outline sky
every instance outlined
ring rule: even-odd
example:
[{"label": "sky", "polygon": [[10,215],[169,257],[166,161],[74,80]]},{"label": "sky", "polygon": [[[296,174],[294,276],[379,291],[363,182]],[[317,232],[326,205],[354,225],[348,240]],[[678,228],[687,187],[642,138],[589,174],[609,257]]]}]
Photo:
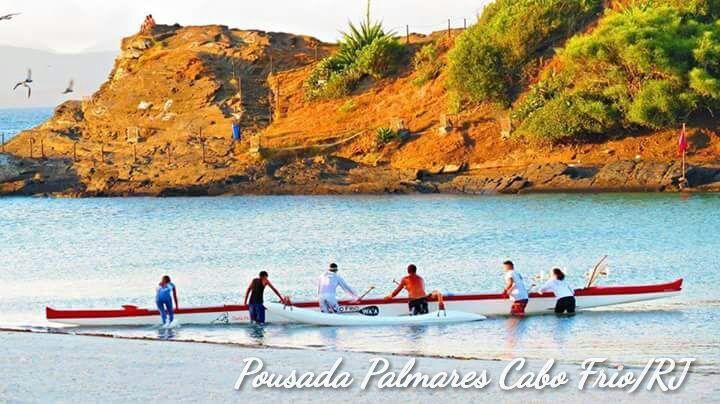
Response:
[{"label": "sky", "polygon": [[[159,24],[203,25],[208,24],[223,24],[233,28],[288,32],[315,36],[325,41],[336,41],[338,32],[346,26],[348,19],[357,20],[363,16],[366,0],[213,0],[122,0],[118,1],[96,0],[0,0],[0,15],[15,12],[23,13],[9,21],[0,21],[0,45],[38,49],[64,53],[118,50],[121,38],[137,32],[145,15],[152,13]],[[398,32],[404,32],[406,25],[410,25],[411,31],[424,33],[445,29],[449,18],[453,27],[462,27],[464,18],[470,23],[490,0],[372,0],[372,18],[382,19],[387,28],[393,28]]]}]

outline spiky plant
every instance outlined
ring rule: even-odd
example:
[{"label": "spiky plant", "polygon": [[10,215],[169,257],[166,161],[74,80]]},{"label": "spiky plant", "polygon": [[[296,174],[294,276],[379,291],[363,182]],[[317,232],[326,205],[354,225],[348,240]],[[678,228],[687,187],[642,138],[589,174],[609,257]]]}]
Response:
[{"label": "spiky plant", "polygon": [[366,47],[371,45],[377,41],[390,41],[394,40],[392,32],[385,32],[381,21],[372,22],[370,12],[370,2],[368,0],[365,18],[358,26],[349,20],[349,30],[345,32],[341,32],[342,37],[339,43],[340,47],[336,57],[338,61],[346,66],[352,65],[355,61],[358,53]]}]

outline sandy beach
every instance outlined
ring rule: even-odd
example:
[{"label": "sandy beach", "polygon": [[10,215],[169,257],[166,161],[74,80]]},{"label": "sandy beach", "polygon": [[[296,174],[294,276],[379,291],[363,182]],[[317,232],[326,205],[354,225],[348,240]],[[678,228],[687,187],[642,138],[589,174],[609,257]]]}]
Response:
[{"label": "sandy beach", "polygon": [[[230,345],[141,340],[20,332],[0,332],[0,343],[5,349],[0,361],[0,401],[56,402],[196,402],[241,400],[245,401],[312,402],[335,400],[339,402],[376,402],[381,399],[401,402],[419,402],[435,398],[459,402],[497,400],[508,402],[593,401],[606,402],[631,398],[647,402],[661,400],[675,402],[712,401],[718,398],[718,375],[691,372],[682,388],[672,393],[648,392],[640,388],[634,393],[596,389],[577,390],[576,383],[579,366],[569,364],[556,365],[555,372],[567,371],[572,382],[556,389],[502,391],[496,382],[507,362],[493,361],[419,358],[414,370],[429,374],[456,369],[460,373],[486,370],[494,382],[483,389],[378,389],[372,384],[364,392],[359,387],[370,366],[370,360],[381,355],[358,353],[270,348],[250,348]],[[356,381],[350,388],[341,390],[323,389],[321,393],[316,389],[291,390],[262,388],[254,389],[247,380],[239,391],[233,388],[244,366],[244,360],[251,357],[260,358],[265,364],[264,370],[286,375],[293,370],[300,372],[329,370],[338,358],[344,358],[340,370],[349,372]],[[384,355],[394,370],[400,370],[410,357]],[[530,370],[538,370],[544,363],[530,362]]]}]

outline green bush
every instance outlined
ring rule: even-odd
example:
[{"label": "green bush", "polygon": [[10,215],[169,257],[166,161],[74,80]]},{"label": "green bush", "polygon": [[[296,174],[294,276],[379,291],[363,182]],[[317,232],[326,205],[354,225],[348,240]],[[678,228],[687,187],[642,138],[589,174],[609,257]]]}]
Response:
[{"label": "green bush", "polygon": [[[506,62],[503,49],[491,43],[485,37],[470,35],[461,35],[457,40],[455,45],[449,54],[449,68],[448,87],[474,101],[493,101],[505,104],[509,102],[511,88],[513,80],[511,70]],[[475,31],[474,26],[465,32]]]},{"label": "green bush", "polygon": [[378,144],[383,145],[392,142],[392,141],[400,139],[400,134],[387,127],[382,127],[384,128],[379,128],[376,132],[376,140]]},{"label": "green bush", "polygon": [[344,33],[339,43],[339,49],[335,54],[323,59],[311,73],[304,83],[306,97],[310,99],[327,98],[334,98],[344,96],[353,91],[361,79],[367,76],[377,79],[382,78],[395,72],[403,51],[403,46],[394,38],[392,33],[385,32],[381,22],[371,22],[368,3],[368,13],[365,19],[359,26],[349,23],[349,30]]},{"label": "green bush", "polygon": [[627,118],[630,122],[643,126],[655,129],[660,129],[678,124],[681,118],[685,118],[689,112],[693,107],[693,95],[688,93],[684,93],[680,87],[666,80],[652,80],[644,83],[642,89],[636,94],[628,111]]},{"label": "green bush", "polygon": [[548,101],[528,117],[517,130],[516,134],[535,140],[557,142],[571,140],[592,135],[601,134],[612,129],[616,119],[616,112],[603,101],[589,99],[582,96],[568,96],[562,95]]},{"label": "green bush", "polygon": [[413,80],[413,84],[419,87],[432,80],[438,77],[441,72],[443,65],[443,63],[439,56],[440,50],[434,42],[425,45],[413,56],[413,66],[417,76]]},{"label": "green bush", "polygon": [[[520,121],[521,134],[532,138],[567,139],[569,134],[580,139],[585,135],[602,133],[594,123],[599,123],[607,129],[620,128],[631,130],[640,127],[659,129],[676,126],[696,112],[717,109],[720,104],[720,24],[704,22],[706,11],[693,16],[684,3],[683,7],[640,5],[634,4],[619,12],[608,12],[592,32],[569,39],[559,56],[560,76],[566,78],[559,87],[548,79],[544,79],[531,88],[527,96],[514,107],[513,118]],[[602,103],[606,107],[588,109],[584,103],[571,102],[563,119],[569,119],[569,128],[560,131],[553,117],[562,116],[558,110],[568,99],[576,100],[579,94],[585,100]],[[547,119],[555,128],[548,130],[541,127],[541,119]],[[576,112],[584,112],[579,120],[570,120]],[[608,117],[615,121],[604,126]],[[566,134],[558,137],[557,132]]]},{"label": "green bush", "polygon": [[558,41],[569,36],[584,26],[601,8],[601,0],[497,0],[486,7],[479,21],[459,36],[449,54],[449,84],[452,89],[475,101],[491,101],[509,105],[515,90],[528,81],[528,65],[535,63],[538,57]]}]

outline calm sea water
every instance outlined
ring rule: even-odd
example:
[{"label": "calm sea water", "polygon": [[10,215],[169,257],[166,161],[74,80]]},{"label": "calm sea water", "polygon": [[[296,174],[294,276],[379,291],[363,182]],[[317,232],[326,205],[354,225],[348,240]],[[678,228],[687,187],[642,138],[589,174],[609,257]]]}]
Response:
[{"label": "calm sea water", "polygon": [[[311,298],[315,279],[331,260],[340,263],[342,275],[359,290],[377,285],[376,297],[385,295],[410,261],[417,264],[429,287],[460,293],[501,290],[500,262],[510,257],[527,276],[557,264],[568,269],[570,282],[580,287],[584,273],[601,255],[610,254],[612,275],[605,283],[622,284],[654,283],[685,277],[685,291],[680,297],[592,311],[569,318],[541,316],[519,320],[497,318],[477,323],[439,327],[325,328],[302,326],[269,326],[263,329],[247,326],[181,327],[170,337],[180,339],[296,347],[487,358],[530,357],[576,361],[601,355],[626,364],[638,364],[653,356],[696,357],[703,363],[698,369],[719,370],[720,258],[720,195],[652,195],[614,194],[606,195],[547,195],[512,197],[399,196],[378,197],[242,197],[151,199],[68,199],[0,198],[0,324],[43,324],[44,307],[118,307],[122,304],[153,306],[154,288],[161,275],[170,273],[179,287],[181,304],[187,306],[240,302],[248,281],[260,270],[268,270],[275,285],[295,299]],[[121,335],[165,338],[152,327],[93,330]]]},{"label": "calm sea water", "polygon": [[0,133],[4,133],[6,142],[8,140],[21,131],[35,126],[46,120],[52,115],[53,109],[51,108],[29,108],[25,109],[0,109]]},{"label": "calm sea water", "polygon": [[[541,315],[520,320],[497,318],[478,323],[437,327],[344,328],[293,326],[224,326],[206,327],[184,326],[169,336],[176,339],[309,348],[485,358],[525,357],[580,361],[588,357],[604,357],[627,364],[639,364],[651,357],[698,357],[701,371],[720,372],[719,322],[720,306],[720,195],[609,195],[547,195],[512,197],[409,196],[395,197],[254,197],[150,199],[78,199],[0,198],[0,325],[46,326],[43,307],[118,307],[122,304],[153,306],[154,288],[161,274],[173,274],[183,306],[241,302],[247,282],[260,270],[267,270],[280,290],[296,299],[312,298],[315,279],[331,260],[341,264],[341,274],[359,290],[375,284],[378,297],[393,289],[392,279],[401,277],[408,262],[416,263],[430,288],[460,293],[501,290],[500,262],[510,257],[527,276],[556,265],[568,268],[570,282],[581,287],[585,271],[603,254],[611,255],[612,275],[605,283],[622,284],[654,283],[685,277],[684,293],[676,298],[594,310],[567,319]],[[50,116],[52,109],[0,110],[0,131],[9,136],[38,124]],[[92,330],[119,335],[168,338],[156,329],[139,327]]]}]

